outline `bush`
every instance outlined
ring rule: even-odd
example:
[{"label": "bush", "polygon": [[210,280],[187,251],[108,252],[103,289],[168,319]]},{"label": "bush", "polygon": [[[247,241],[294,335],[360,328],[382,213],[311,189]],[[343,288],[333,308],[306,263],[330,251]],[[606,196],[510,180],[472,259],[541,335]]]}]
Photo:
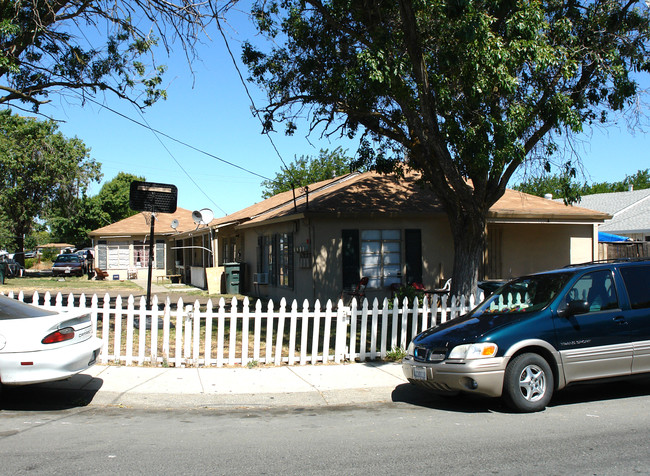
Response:
[{"label": "bush", "polygon": [[390,361],[398,362],[402,361],[405,356],[406,356],[406,352],[403,348],[399,347],[394,347],[391,351],[387,352],[386,355],[385,360]]},{"label": "bush", "polygon": [[59,250],[55,248],[43,248],[42,251],[42,260],[45,261],[54,261],[59,253]]},{"label": "bush", "polygon": [[412,283],[412,284],[400,287],[395,293],[395,295],[400,303],[404,300],[405,296],[408,300],[409,304],[413,304],[415,298],[418,297],[418,302],[422,302],[424,298],[424,286],[419,283]]},{"label": "bush", "polygon": [[32,268],[37,261],[35,258],[26,258],[25,261],[25,269],[29,269]]}]

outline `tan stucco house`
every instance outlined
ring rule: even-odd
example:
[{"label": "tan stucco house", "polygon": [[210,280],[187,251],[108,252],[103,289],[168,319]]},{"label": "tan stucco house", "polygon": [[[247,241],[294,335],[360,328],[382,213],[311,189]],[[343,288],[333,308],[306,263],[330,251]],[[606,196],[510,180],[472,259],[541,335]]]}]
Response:
[{"label": "tan stucco house", "polygon": [[[451,275],[453,263],[453,242],[446,214],[434,194],[420,186],[415,175],[398,178],[368,172],[350,174],[314,184],[295,191],[284,192],[197,229],[188,210],[178,210],[168,221],[176,217],[182,224],[174,231],[162,222],[156,225],[156,238],[165,257],[156,259],[157,274],[181,274],[186,282],[206,287],[204,268],[213,268],[208,274],[221,284],[223,270],[238,262],[238,284],[240,293],[274,299],[337,299],[343,289],[354,287],[364,275],[370,278],[365,294],[370,298],[390,295],[390,285],[420,282],[427,288],[435,288]],[[504,279],[527,273],[597,259],[597,226],[611,215],[578,207],[568,207],[552,201],[507,189],[504,196],[491,208],[488,219],[488,247],[481,279]],[[148,228],[144,214],[139,214],[128,231],[122,221],[91,233],[96,247],[107,246],[107,255],[114,240],[123,240],[124,253],[123,264],[132,262]],[[107,266],[114,266],[116,260],[106,259]],[[164,230],[166,234],[160,237],[157,230]]]},{"label": "tan stucco house", "polygon": [[[453,262],[453,242],[446,214],[434,194],[420,186],[414,174],[400,179],[369,172],[351,174],[315,184],[293,192],[284,192],[238,212],[212,222],[219,263],[234,260],[241,261],[243,268],[243,287],[248,294],[273,298],[323,300],[339,297],[341,290],[355,286],[363,275],[370,277],[366,296],[386,297],[393,283],[421,282],[428,288],[436,288],[451,274]],[[488,245],[485,268],[480,272],[483,279],[501,279],[569,264],[594,260],[597,256],[597,226],[608,218],[608,214],[562,204],[508,189],[504,196],[491,208],[488,220]]]}]

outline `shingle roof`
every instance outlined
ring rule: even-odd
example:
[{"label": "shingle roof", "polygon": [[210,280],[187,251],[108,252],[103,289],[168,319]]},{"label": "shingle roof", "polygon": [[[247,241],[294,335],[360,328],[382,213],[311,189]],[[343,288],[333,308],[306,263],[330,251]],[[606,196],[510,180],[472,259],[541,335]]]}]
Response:
[{"label": "shingle roof", "polygon": [[[107,226],[94,230],[88,234],[92,237],[107,236],[128,236],[146,234],[150,232],[150,213],[146,212],[142,212]],[[197,227],[193,220],[191,211],[182,208],[178,208],[174,214],[156,213],[155,234],[160,235],[189,231]],[[179,224],[176,232],[171,228],[171,224],[174,219],[178,220]]]},{"label": "shingle roof", "polygon": [[[442,205],[433,192],[420,183],[416,174],[408,174],[402,178],[370,172],[349,174],[309,185],[306,192],[304,188],[296,189],[294,202],[294,191],[283,192],[232,214],[212,220],[209,225],[218,227],[233,223],[252,225],[271,220],[289,219],[298,214],[370,217],[445,214]],[[543,219],[563,221],[603,221],[610,216],[606,213],[575,206],[568,207],[561,203],[512,190],[506,190],[505,194],[490,210],[488,218],[495,220],[538,220]],[[91,232],[89,236],[126,236],[148,234],[150,225],[148,213],[140,213],[131,217]],[[160,235],[175,233],[170,226],[173,219],[179,220],[178,233],[188,232],[196,228],[191,211],[180,208],[173,214],[157,214],[156,233]]]},{"label": "shingle roof", "polygon": [[[433,192],[419,183],[417,174],[409,174],[405,177],[397,178],[372,172],[354,173],[310,185],[308,194],[302,189],[296,191],[296,201],[293,200],[293,192],[284,192],[240,211],[212,222],[213,226],[235,222],[253,224],[290,217],[296,214],[363,216],[396,216],[430,214],[445,214],[442,205]],[[549,219],[558,220],[603,221],[610,216],[605,213],[591,210],[581,207],[570,207],[542,198],[511,190],[507,190],[503,197],[490,209],[489,219]]]},{"label": "shingle roof", "polygon": [[612,215],[612,219],[607,221],[599,227],[600,230],[618,234],[633,233],[641,233],[650,231],[650,189],[643,190],[586,195],[581,198],[580,205],[591,209],[603,211]]}]

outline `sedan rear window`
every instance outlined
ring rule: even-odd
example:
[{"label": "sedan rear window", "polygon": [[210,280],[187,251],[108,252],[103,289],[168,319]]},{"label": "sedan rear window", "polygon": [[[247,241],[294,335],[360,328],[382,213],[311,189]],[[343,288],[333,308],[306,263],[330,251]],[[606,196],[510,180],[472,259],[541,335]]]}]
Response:
[{"label": "sedan rear window", "polygon": [[56,312],[40,309],[34,306],[29,305],[5,296],[0,296],[0,320],[19,319],[39,317],[41,316],[57,314]]},{"label": "sedan rear window", "polygon": [[80,262],[80,260],[78,256],[74,255],[61,255],[57,257],[55,262],[57,263],[66,262]]}]

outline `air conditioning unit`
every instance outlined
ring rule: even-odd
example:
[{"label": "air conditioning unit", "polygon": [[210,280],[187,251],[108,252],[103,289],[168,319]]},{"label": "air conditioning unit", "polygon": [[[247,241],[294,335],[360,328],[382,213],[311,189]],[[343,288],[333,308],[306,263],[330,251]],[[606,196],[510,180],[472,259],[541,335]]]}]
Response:
[{"label": "air conditioning unit", "polygon": [[254,273],[254,278],[253,280],[254,284],[268,285],[268,273]]}]

